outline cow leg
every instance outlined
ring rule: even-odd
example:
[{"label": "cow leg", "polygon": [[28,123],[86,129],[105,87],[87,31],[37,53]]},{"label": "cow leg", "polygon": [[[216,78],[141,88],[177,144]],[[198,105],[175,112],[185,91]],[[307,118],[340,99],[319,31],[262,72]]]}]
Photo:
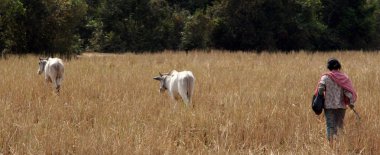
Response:
[{"label": "cow leg", "polygon": [[168,93],[171,99],[174,100],[175,100],[175,97],[173,93],[169,91]]},{"label": "cow leg", "polygon": [[190,101],[187,97],[183,97],[183,100],[186,106],[188,106],[190,102]]},{"label": "cow leg", "polygon": [[54,75],[54,77],[51,77],[51,78],[53,85],[57,92],[59,92],[59,87],[57,83],[57,79]]},{"label": "cow leg", "polygon": [[186,81],[181,80],[180,79],[179,84],[178,92],[186,106],[188,106],[189,101],[187,95],[187,83],[184,82]]},{"label": "cow leg", "polygon": [[184,82],[183,81],[179,81],[180,88],[179,86],[178,91],[178,92],[181,97],[183,102],[184,102],[187,108],[188,105],[188,101],[186,91],[186,86]]},{"label": "cow leg", "polygon": [[181,91],[179,92],[182,99],[186,106],[188,106],[189,102],[188,95],[187,97],[187,92],[183,92]]},{"label": "cow leg", "polygon": [[45,79],[46,82],[51,83],[52,81],[50,77],[48,76],[46,76]]},{"label": "cow leg", "polygon": [[175,96],[172,92],[168,91],[168,93],[170,97],[172,102],[173,102],[174,106],[173,107],[173,112],[176,108],[177,104],[175,97]]}]

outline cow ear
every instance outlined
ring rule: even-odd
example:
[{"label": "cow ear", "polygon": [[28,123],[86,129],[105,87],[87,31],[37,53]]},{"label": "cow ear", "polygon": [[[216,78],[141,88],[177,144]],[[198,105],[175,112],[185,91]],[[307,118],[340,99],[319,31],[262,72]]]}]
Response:
[{"label": "cow ear", "polygon": [[159,76],[157,76],[152,79],[156,80],[161,80],[161,77]]}]

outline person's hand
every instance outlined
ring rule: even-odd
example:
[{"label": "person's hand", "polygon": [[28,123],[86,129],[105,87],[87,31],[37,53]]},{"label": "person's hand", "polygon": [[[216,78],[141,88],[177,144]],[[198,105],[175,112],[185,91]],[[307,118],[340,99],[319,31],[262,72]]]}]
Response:
[{"label": "person's hand", "polygon": [[349,106],[352,110],[354,107],[354,105],[353,104],[349,104]]}]

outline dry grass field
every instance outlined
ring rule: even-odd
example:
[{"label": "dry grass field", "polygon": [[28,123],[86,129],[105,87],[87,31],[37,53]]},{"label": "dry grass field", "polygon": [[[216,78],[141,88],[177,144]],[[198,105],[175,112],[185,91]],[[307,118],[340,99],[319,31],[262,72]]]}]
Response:
[{"label": "dry grass field", "polygon": [[[276,53],[265,53],[259,54],[238,52],[232,53],[217,51],[205,52],[195,51],[187,55],[183,52],[175,53],[168,51],[160,54],[140,54],[107,55],[87,54],[75,59],[65,61],[65,77],[59,96],[54,94],[52,85],[45,83],[43,75],[37,75],[38,63],[38,56],[11,56],[6,60],[0,60],[0,151],[4,154],[331,154],[380,154],[380,53],[346,52],[337,52],[308,54],[304,52],[284,54]],[[350,76],[358,93],[357,109],[362,118],[359,122],[351,110],[347,110],[344,133],[338,138],[336,150],[331,149],[326,140],[324,115],[316,116],[311,109],[311,96],[322,73],[327,71],[325,65],[328,57],[337,57],[342,63],[343,71]],[[171,101],[168,95],[159,93],[159,83],[152,79],[159,72],[168,72],[172,69],[193,71],[196,78],[193,102],[194,108],[185,107],[180,100],[174,110],[175,102]]]}]

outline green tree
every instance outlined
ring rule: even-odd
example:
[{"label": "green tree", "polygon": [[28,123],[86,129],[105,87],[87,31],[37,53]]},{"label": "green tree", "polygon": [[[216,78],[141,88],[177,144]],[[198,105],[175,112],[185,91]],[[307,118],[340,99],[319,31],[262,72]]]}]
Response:
[{"label": "green tree", "polygon": [[100,32],[101,26],[101,19],[102,7],[104,6],[105,0],[85,0],[87,4],[88,7],[86,15],[81,21],[78,28],[78,33],[82,42],[81,46],[81,50],[99,50],[99,45],[95,44],[95,40],[99,39]]},{"label": "green tree", "polygon": [[380,10],[379,5],[380,7],[380,1],[376,0],[372,0],[374,1],[370,1],[369,5],[371,5],[375,7],[376,8],[374,13],[375,19],[375,35],[372,41],[371,42],[371,46],[370,44],[371,50],[376,50],[380,48]]},{"label": "green tree", "polygon": [[216,26],[212,35],[212,40],[215,48],[220,48],[232,50],[287,50],[310,49],[315,49],[314,40],[318,40],[320,31],[322,33],[325,27],[319,21],[316,12],[320,4],[305,1],[289,0],[257,0],[253,1],[237,0],[221,0],[212,7],[219,9],[218,10],[215,19]]},{"label": "green tree", "polygon": [[101,17],[101,29],[94,33],[99,37],[96,40],[100,46],[100,50],[109,51],[152,51],[176,48],[179,46],[179,41],[175,41],[178,37],[177,33],[181,28],[183,19],[182,14],[177,12],[171,8],[165,0],[113,0],[111,1],[106,1]]},{"label": "green tree", "polygon": [[25,41],[25,30],[23,21],[25,14],[25,8],[24,8],[22,3],[18,0],[0,0],[0,51],[1,51],[5,48],[11,51],[18,53],[20,53],[26,50]]},{"label": "green tree", "polygon": [[197,10],[202,10],[206,9],[209,5],[211,5],[214,0],[167,0],[168,2],[171,6],[180,8],[184,10],[191,11],[189,12],[193,13]]},{"label": "green tree", "polygon": [[194,15],[188,16],[188,17],[185,23],[184,29],[182,33],[181,44],[181,49],[187,50],[198,49],[205,49],[211,46],[210,43],[210,37],[213,27],[213,23],[210,17],[206,15],[201,11],[197,10]]},{"label": "green tree", "polygon": [[322,16],[322,20],[324,24],[328,27],[323,40],[324,47],[322,48],[329,49],[367,49],[371,43],[371,41],[375,39],[376,33],[376,29],[375,6],[371,4],[364,0],[321,0],[323,8],[321,12]]},{"label": "green tree", "polygon": [[29,51],[37,53],[46,52],[45,54],[51,55],[54,53],[58,53],[68,55],[78,52],[79,44],[81,42],[77,31],[81,20],[86,14],[87,8],[87,4],[82,0],[24,0],[24,5],[26,9],[26,13],[25,24],[26,32],[27,48]]}]

